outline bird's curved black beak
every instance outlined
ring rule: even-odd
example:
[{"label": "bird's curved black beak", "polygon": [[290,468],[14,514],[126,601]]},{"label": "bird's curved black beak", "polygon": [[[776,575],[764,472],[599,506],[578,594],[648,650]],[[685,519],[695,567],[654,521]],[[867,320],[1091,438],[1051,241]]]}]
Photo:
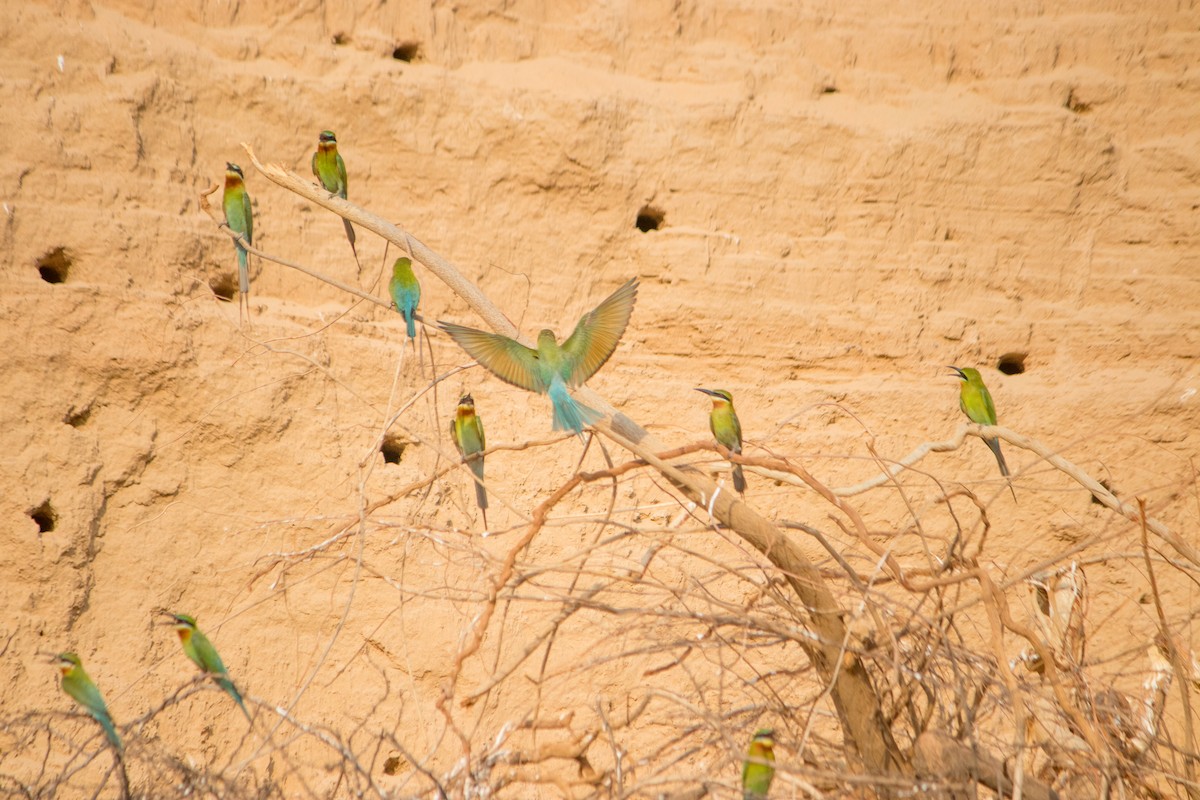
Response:
[{"label": "bird's curved black beak", "polygon": [[966,376],[960,368],[951,365],[947,365],[947,368],[953,371],[960,380],[966,380]]},{"label": "bird's curved black beak", "polygon": [[711,396],[715,397],[719,396],[716,391],[704,388],[696,387],[694,390],[705,394]]}]

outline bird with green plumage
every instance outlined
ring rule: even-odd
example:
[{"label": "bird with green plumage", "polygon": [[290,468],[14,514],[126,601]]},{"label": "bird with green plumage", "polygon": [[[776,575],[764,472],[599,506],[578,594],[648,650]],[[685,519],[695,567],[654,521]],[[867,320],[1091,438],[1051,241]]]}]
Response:
[{"label": "bird with green plumage", "polygon": [[743,800],[766,800],[775,773],[774,762],[774,730],[764,728],[755,732],[749,746],[742,773]]},{"label": "bird with green plumage", "polygon": [[[959,400],[960,410],[973,422],[980,425],[995,426],[998,422],[992,397],[977,368],[948,366],[961,379]],[[1010,473],[1002,453],[998,439],[989,438],[984,441],[992,451],[998,463],[1001,474],[1005,479],[1010,479]],[[1015,500],[1015,492],[1009,480],[1009,487]]]},{"label": "bird with green plumage", "polygon": [[482,420],[476,412],[472,395],[466,394],[459,399],[455,415],[450,426],[450,433],[456,448],[475,476],[475,492],[478,506],[482,513],[485,530],[487,526],[486,511],[488,507],[488,500],[484,483],[484,460],[482,453],[487,448]]},{"label": "bird with green plumage", "polygon": [[590,425],[602,418],[602,414],[574,400],[567,390],[583,384],[598,371],[614,352],[628,324],[636,298],[638,280],[633,277],[580,319],[571,335],[560,345],[553,331],[545,329],[539,333],[536,348],[530,348],[508,337],[445,322],[438,323],[468,354],[502,380],[529,391],[549,395],[553,408],[553,430],[571,430],[581,436],[585,425]]},{"label": "bird with green plumage", "polygon": [[[247,245],[253,245],[253,216],[250,198],[245,186],[243,171],[239,166],[227,161],[222,205],[227,225],[233,231],[241,235]],[[234,241],[238,261],[239,295],[239,314],[244,305],[248,311],[249,276],[248,263],[249,254],[240,242]]]},{"label": "bird with green plumage", "polygon": [[411,258],[401,257],[396,260],[393,269],[393,275],[389,282],[389,291],[396,308],[406,321],[407,335],[410,340],[415,340],[416,333],[415,322],[415,315],[419,304],[421,292],[420,286],[413,271]]},{"label": "bird with green plumage", "polygon": [[168,612],[181,643],[185,655],[205,673],[213,678],[217,685],[227,693],[236,701],[248,720],[252,720],[240,693],[229,677],[228,673],[217,651],[205,634],[198,629],[196,620],[192,615]]},{"label": "bird with green plumage", "polygon": [[[317,177],[325,190],[347,200],[347,173],[343,158],[338,151],[336,135],[333,131],[326,130],[319,133],[317,149],[311,160],[312,173]],[[356,260],[357,258],[355,242],[356,238],[354,228],[348,219],[343,218],[344,229]]]},{"label": "bird with green plumage", "polygon": [[[731,453],[740,455],[742,451],[742,430],[733,403],[731,393],[722,389],[714,389],[696,388],[696,390],[710,396],[713,400],[709,418],[710,429],[718,443],[727,448]],[[732,464],[731,469],[734,487],[737,492],[745,493],[745,480],[742,465]]]},{"label": "bird with green plumage", "polygon": [[106,736],[118,753],[123,753],[123,743],[115,728],[113,721],[100,691],[85,670],[78,655],[72,652],[64,652],[55,656],[55,663],[61,671],[61,689],[84,708],[102,727]]}]

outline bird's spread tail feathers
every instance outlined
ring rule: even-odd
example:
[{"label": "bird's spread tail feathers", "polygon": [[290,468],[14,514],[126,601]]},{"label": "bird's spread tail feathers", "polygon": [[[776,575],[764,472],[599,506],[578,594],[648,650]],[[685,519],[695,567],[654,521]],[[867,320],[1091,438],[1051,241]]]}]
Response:
[{"label": "bird's spread tail feathers", "polygon": [[603,414],[585,405],[579,403],[571,397],[564,383],[556,379],[551,384],[548,391],[553,407],[553,430],[570,430],[581,436],[585,425],[590,425],[603,418]]}]

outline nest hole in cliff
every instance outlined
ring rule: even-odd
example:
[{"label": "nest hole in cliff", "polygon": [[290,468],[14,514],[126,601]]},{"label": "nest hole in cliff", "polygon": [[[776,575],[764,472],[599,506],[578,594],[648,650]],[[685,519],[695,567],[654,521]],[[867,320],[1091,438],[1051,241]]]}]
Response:
[{"label": "nest hole in cliff", "polygon": [[231,274],[223,273],[210,279],[209,286],[211,290],[218,298],[227,302],[231,302],[237,292],[237,283],[236,278]]},{"label": "nest hole in cliff", "polygon": [[389,434],[384,436],[380,451],[384,458],[386,464],[396,464],[400,463],[404,453],[412,442],[400,437]]},{"label": "nest hole in cliff", "polygon": [[649,205],[645,205],[639,211],[636,217],[635,222],[636,227],[643,233],[660,229],[665,219],[665,213],[661,210]]},{"label": "nest hole in cliff", "polygon": [[997,364],[997,369],[1002,373],[1008,375],[1015,375],[1022,374],[1027,369],[1025,364],[1028,353],[1018,352],[1010,352],[1001,356]]},{"label": "nest hole in cliff", "polygon": [[419,43],[411,41],[397,43],[392,52],[392,59],[409,63],[416,61],[420,54],[420,47]]},{"label": "nest hole in cliff", "polygon": [[68,276],[73,260],[68,251],[63,247],[57,247],[43,254],[36,263],[39,274],[43,281],[53,284],[57,284],[65,282]]},{"label": "nest hole in cliff", "polygon": [[1074,88],[1071,88],[1064,103],[1064,107],[1076,114],[1085,114],[1091,110],[1091,104],[1081,100],[1076,96]]},{"label": "nest hole in cliff", "polygon": [[39,533],[44,533],[53,531],[56,526],[58,515],[48,499],[41,504],[28,512],[30,518],[38,525]]},{"label": "nest hole in cliff", "polygon": [[[1116,496],[1116,493],[1110,483],[1105,478],[1098,481],[1101,486],[1110,493]],[[1093,504],[1104,506],[1104,502],[1097,495],[1093,494],[1089,500]]]}]

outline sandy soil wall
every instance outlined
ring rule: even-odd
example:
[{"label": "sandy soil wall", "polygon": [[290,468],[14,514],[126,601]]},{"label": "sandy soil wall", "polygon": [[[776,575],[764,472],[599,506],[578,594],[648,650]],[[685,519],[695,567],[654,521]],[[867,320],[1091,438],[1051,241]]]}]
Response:
[{"label": "sandy soil wall", "polygon": [[[671,446],[707,440],[707,403],[692,387],[717,386],[733,392],[750,454],[789,456],[834,487],[879,475],[868,445],[886,461],[953,434],[961,421],[950,364],[980,366],[1004,426],[1043,442],[1195,544],[1200,417],[1200,12],[1165,2],[652,2],[146,3],[72,1],[5,5],[0,39],[1,193],[0,578],[4,775],[47,786],[72,747],[100,748],[95,731],[60,692],[46,653],[78,650],[127,735],[131,781],[166,792],[200,776],[222,786],[328,797],[349,785],[329,747],[274,722],[272,707],[346,740],[378,787],[405,795],[431,788],[406,755],[444,776],[470,751],[475,769],[503,731],[529,753],[560,744],[574,755],[520,774],[514,796],[583,796],[587,785],[612,787],[620,750],[634,779],[736,785],[743,740],[760,722],[780,728],[779,758],[804,774],[803,715],[821,693],[811,675],[763,672],[801,657],[783,640],[764,663],[685,655],[689,608],[713,615],[772,601],[767,563],[645,470],[569,495],[526,551],[477,655],[455,663],[529,514],[576,470],[578,440],[496,452],[487,461],[492,536],[484,539],[471,488],[457,461],[445,431],[459,392],[472,391],[493,446],[550,440],[549,403],[470,368],[429,389],[430,376],[470,360],[432,328],[419,357],[406,346],[401,318],[287,268],[254,258],[248,324],[228,297],[236,260],[229,240],[200,209],[199,198],[234,160],[246,168],[258,247],[383,296],[394,249],[362,230],[355,262],[336,216],[277,187],[252,170],[240,143],[304,176],[320,130],[335,129],[349,170],[349,199],[406,229],[459,266],[529,335],[545,325],[562,331],[629,276],[642,279],[632,322],[613,358],[588,384]],[[1017,503],[983,444],[970,438],[959,450],[927,456],[901,483],[856,499],[879,543],[922,561],[912,534],[927,518],[941,547],[955,535],[937,498],[952,486],[973,489],[989,511],[984,563],[1019,603],[1026,572],[1083,558],[1090,577],[1089,663],[1109,680],[1138,687],[1155,627],[1137,529],[1030,452],[1006,445]],[[160,611],[195,613],[259,715],[253,734],[223,694],[197,683]],[[770,519],[823,526],[865,575],[878,560],[835,525],[818,496],[750,471],[747,501]],[[1191,646],[1197,596],[1194,564],[1162,579],[1175,635]],[[421,267],[424,319],[481,322]],[[604,604],[560,621],[564,602],[604,580]],[[86,794],[103,780],[104,755],[65,781],[63,792]],[[612,734],[604,726],[650,697],[652,711]],[[520,666],[482,701],[462,705],[513,662]],[[832,576],[838,567],[817,543],[802,543]],[[829,751],[840,737],[819,703]],[[453,727],[437,705],[450,685]],[[726,739],[697,721],[725,719]],[[606,465],[593,443],[583,469]],[[548,655],[539,636],[559,624]]]}]

